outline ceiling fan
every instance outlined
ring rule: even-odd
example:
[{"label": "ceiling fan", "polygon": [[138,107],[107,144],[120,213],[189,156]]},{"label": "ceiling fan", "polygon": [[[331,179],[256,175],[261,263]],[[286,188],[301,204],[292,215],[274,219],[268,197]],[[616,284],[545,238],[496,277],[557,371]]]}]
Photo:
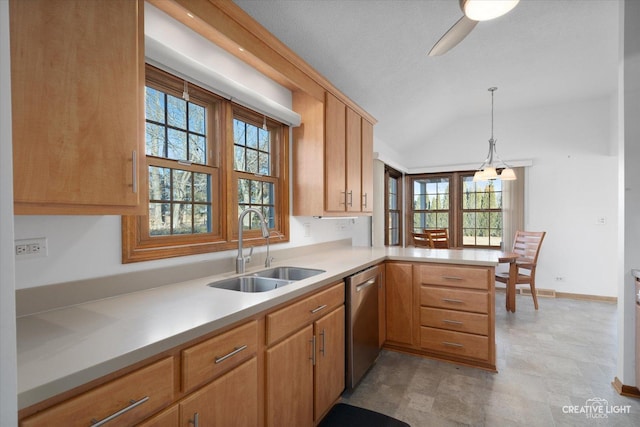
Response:
[{"label": "ceiling fan", "polygon": [[473,29],[479,22],[496,18],[505,14],[511,10],[518,4],[519,0],[459,0],[460,8],[464,14],[436,43],[429,52],[428,56],[437,56],[445,54],[463,40]]}]

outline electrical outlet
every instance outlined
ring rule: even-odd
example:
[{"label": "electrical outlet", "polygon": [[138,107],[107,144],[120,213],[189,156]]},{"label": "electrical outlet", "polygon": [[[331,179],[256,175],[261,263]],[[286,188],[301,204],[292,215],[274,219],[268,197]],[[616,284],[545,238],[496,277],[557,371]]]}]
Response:
[{"label": "electrical outlet", "polygon": [[563,276],[556,276],[555,279],[556,282],[563,282],[565,281],[565,277]]},{"label": "electrical outlet", "polygon": [[25,239],[15,240],[15,254],[17,259],[24,259],[44,257],[48,256],[47,247],[47,239],[43,237],[41,238]]}]

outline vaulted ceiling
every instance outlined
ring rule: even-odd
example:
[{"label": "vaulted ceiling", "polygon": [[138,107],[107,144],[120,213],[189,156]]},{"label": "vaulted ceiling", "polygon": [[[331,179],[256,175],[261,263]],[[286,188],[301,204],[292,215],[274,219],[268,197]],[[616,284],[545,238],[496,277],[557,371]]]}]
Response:
[{"label": "vaulted ceiling", "polygon": [[617,90],[619,34],[619,2],[615,0],[522,0],[513,11],[495,20],[480,22],[468,37],[446,55],[430,58],[427,53],[436,41],[462,16],[457,0],[235,0],[236,3],[358,104],[378,119],[375,132],[376,139],[401,151],[415,145],[429,143],[429,138],[442,127],[462,117],[490,113],[489,87],[496,86],[496,111],[568,102],[613,94]]}]

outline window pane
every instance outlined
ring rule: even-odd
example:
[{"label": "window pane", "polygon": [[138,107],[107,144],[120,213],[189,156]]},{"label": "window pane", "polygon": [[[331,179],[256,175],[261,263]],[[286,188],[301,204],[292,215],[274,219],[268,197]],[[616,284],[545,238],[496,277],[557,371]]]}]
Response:
[{"label": "window pane", "polygon": [[150,166],[149,169],[149,200],[169,200],[170,188],[170,169]]},{"label": "window pane", "polygon": [[170,211],[170,204],[166,203],[149,203],[149,232],[151,236],[166,235],[171,234],[170,221],[171,216]]},{"label": "window pane", "polygon": [[153,88],[147,87],[145,89],[145,119],[161,123],[165,123],[165,100],[164,93]]},{"label": "window pane", "polygon": [[177,160],[187,160],[187,132],[172,129],[168,129],[168,147],[167,158]]},{"label": "window pane", "polygon": [[436,215],[436,227],[434,228],[449,228],[449,217],[448,213],[439,213],[437,214]]},{"label": "window pane", "polygon": [[253,181],[252,179],[250,186],[250,201],[251,205],[256,205],[261,204],[262,200],[262,183],[258,181]]},{"label": "window pane", "polygon": [[146,154],[153,156],[164,157],[165,155],[166,144],[165,135],[165,127],[163,126],[150,123],[146,123]]},{"label": "window pane", "polygon": [[246,163],[244,171],[251,173],[258,173],[258,152],[254,150],[247,149],[246,152]]},{"label": "window pane", "polygon": [[193,175],[194,183],[193,181],[194,191],[194,202],[211,202],[210,179],[210,175],[201,173],[194,173]]},{"label": "window pane", "polygon": [[258,147],[258,128],[252,125],[248,124],[246,126],[246,143],[247,147],[257,149]]},{"label": "window pane", "polygon": [[245,169],[245,150],[243,147],[235,146],[234,149],[234,168],[235,170],[244,171]]},{"label": "window pane", "polygon": [[206,233],[211,232],[211,205],[206,205],[199,204],[194,206],[194,233]]},{"label": "window pane", "polygon": [[273,183],[265,182],[263,183],[262,196],[262,204],[265,205],[273,205],[273,195],[274,187]]},{"label": "window pane", "polygon": [[182,129],[187,129],[186,123],[187,109],[187,103],[182,99],[175,97],[171,95],[167,95],[167,108],[168,118],[167,125],[175,127]]},{"label": "window pane", "polygon": [[205,137],[191,134],[189,137],[189,160],[195,163],[206,164],[206,141]]},{"label": "window pane", "polygon": [[259,155],[259,171],[258,173],[262,175],[270,175],[270,156],[266,153],[260,152]]},{"label": "window pane", "polygon": [[270,148],[269,137],[270,133],[269,132],[264,130],[265,129],[259,129],[258,132],[258,139],[259,141],[258,146],[259,150],[266,152],[271,152]]},{"label": "window pane", "polygon": [[190,234],[193,232],[192,225],[192,205],[190,204],[177,203],[173,205],[173,234]]},{"label": "window pane", "polygon": [[[250,181],[246,179],[238,179],[238,200],[240,204],[249,204],[250,200],[250,195],[249,197],[250,189]],[[240,212],[243,210],[241,208]]]},{"label": "window pane", "polygon": [[190,102],[188,105],[189,111],[189,125],[188,130],[192,132],[198,133],[204,135],[206,132],[206,117],[205,113],[206,111],[204,107],[194,104]]},{"label": "window pane", "polygon": [[191,172],[180,170],[174,170],[172,175],[173,187],[173,201],[188,201],[192,200],[192,176]]},{"label": "window pane", "polygon": [[388,208],[390,209],[394,209],[394,210],[398,208],[397,205],[397,195],[395,194],[391,194],[390,192],[389,197]]},{"label": "window pane", "polygon": [[245,146],[245,123],[237,119],[233,119],[234,127],[234,144],[238,145]]}]

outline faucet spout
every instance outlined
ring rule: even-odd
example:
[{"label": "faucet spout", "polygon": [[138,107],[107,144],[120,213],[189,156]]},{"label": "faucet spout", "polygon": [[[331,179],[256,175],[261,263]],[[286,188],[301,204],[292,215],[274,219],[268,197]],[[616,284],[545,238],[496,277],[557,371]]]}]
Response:
[{"label": "faucet spout", "polygon": [[261,212],[255,208],[248,208],[243,210],[239,216],[238,223],[238,253],[236,259],[236,273],[244,273],[245,269],[246,263],[250,262],[251,254],[246,258],[243,254],[243,221],[245,216],[250,212],[256,214],[259,218],[261,227],[262,237],[268,240],[270,235],[265,218]]}]

